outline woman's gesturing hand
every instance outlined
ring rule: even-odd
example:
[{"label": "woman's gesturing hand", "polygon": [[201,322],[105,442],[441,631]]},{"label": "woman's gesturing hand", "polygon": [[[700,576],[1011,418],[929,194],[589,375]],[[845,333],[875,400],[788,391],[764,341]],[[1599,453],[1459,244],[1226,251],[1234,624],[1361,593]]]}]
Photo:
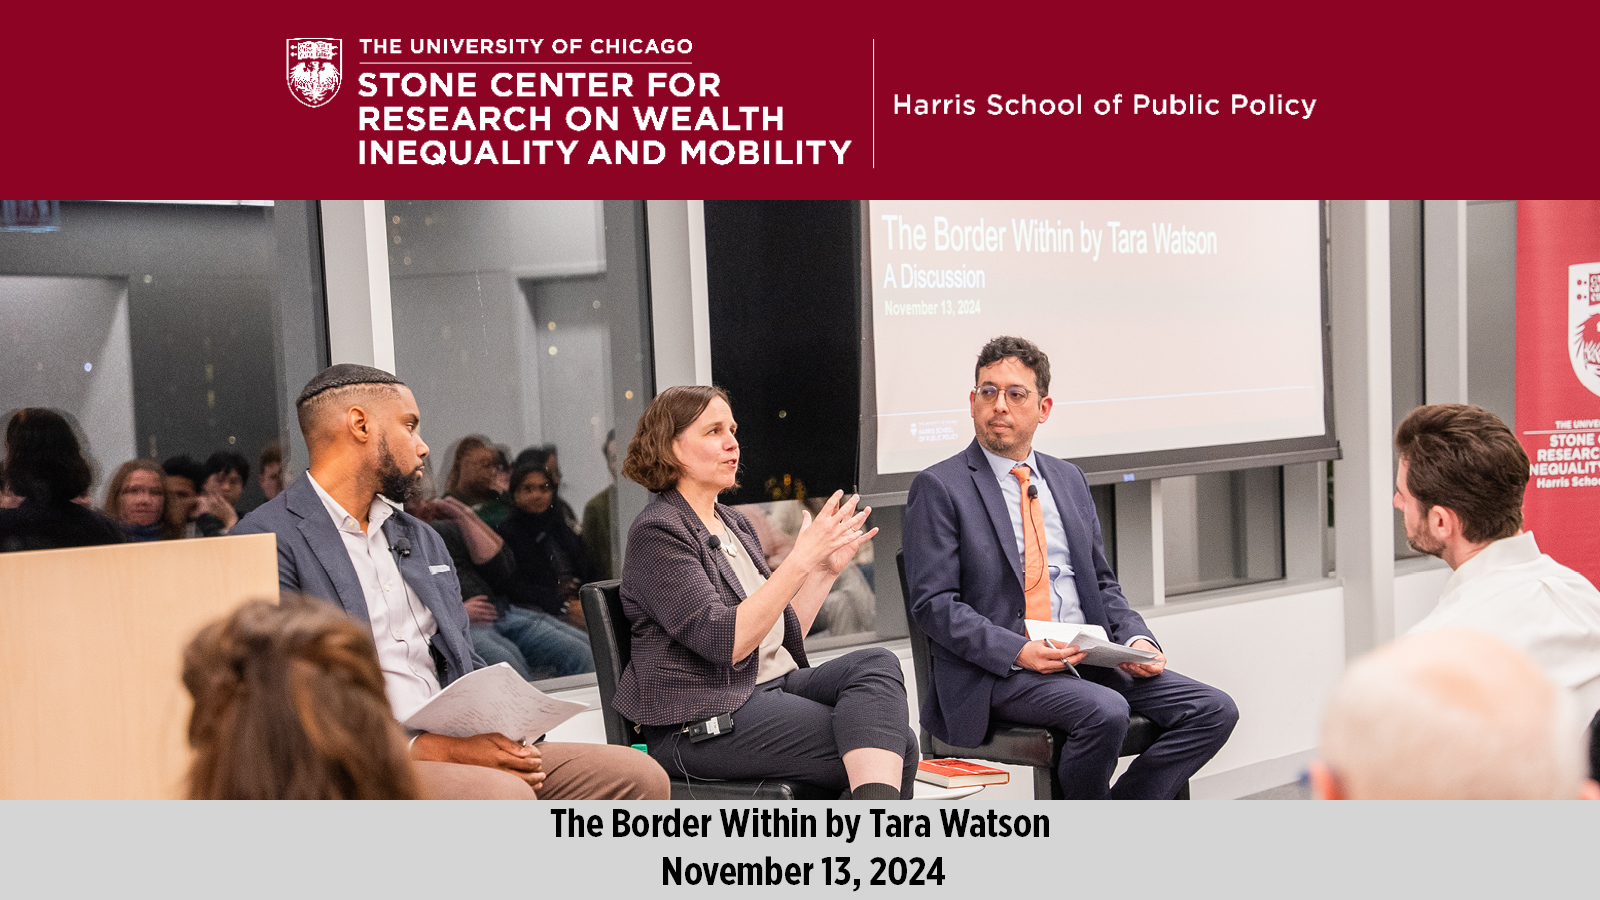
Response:
[{"label": "woman's gesturing hand", "polygon": [[875,535],[879,529],[863,532],[862,527],[871,510],[870,506],[857,512],[858,494],[844,500],[842,491],[836,491],[813,520],[808,512],[803,515],[801,529],[790,558],[797,557],[806,563],[806,569],[825,568],[830,575],[837,575],[850,564],[861,544]]}]

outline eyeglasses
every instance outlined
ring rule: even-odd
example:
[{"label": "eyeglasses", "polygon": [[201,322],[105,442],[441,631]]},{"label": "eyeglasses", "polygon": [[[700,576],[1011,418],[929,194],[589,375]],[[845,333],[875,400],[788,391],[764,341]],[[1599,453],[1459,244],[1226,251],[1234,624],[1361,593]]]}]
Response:
[{"label": "eyeglasses", "polygon": [[[1009,405],[1018,405],[1024,403],[1035,392],[1018,386],[1011,386],[1003,391]],[[981,402],[987,405],[994,405],[1002,393],[1001,389],[993,385],[985,385],[978,388],[976,393]]]}]

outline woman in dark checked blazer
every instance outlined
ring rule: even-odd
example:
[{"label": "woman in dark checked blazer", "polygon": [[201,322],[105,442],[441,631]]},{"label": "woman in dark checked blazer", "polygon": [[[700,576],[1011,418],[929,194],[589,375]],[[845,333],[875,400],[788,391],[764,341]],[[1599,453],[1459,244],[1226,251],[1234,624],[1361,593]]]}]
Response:
[{"label": "woman in dark checked blazer", "polygon": [[[884,648],[860,650],[811,668],[802,641],[836,577],[877,529],[861,530],[870,508],[856,512],[857,499],[834,494],[813,522],[808,516],[789,557],[771,572],[753,528],[743,516],[716,499],[736,485],[740,451],[728,396],[716,386],[678,386],[667,389],[647,406],[629,448],[622,473],[658,495],[630,527],[620,595],[632,630],[632,655],[615,694],[615,708],[640,725],[651,755],[676,778],[753,781],[768,778],[794,781],[859,799],[911,798],[918,757],[898,658]],[[716,735],[691,741],[691,731]]]}]

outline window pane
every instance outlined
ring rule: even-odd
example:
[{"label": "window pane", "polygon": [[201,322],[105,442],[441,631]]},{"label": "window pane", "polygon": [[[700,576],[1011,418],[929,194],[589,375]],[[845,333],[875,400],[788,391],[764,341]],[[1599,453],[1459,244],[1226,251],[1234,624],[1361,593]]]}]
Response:
[{"label": "window pane", "polygon": [[1170,596],[1283,578],[1282,468],[1272,467],[1164,479],[1161,484],[1166,595]]},{"label": "window pane", "polygon": [[618,464],[649,391],[639,376],[646,324],[639,300],[644,273],[639,203],[578,201],[387,201],[386,210],[397,375],[413,388],[421,411],[434,493],[458,498],[503,535],[516,567],[508,588],[463,577],[464,592],[488,595],[500,610],[495,625],[474,629],[479,651],[490,663],[504,658],[536,679],[593,672],[576,585],[618,575],[624,534],[618,526],[614,478],[604,447],[613,429],[619,430],[612,459]]},{"label": "window pane", "polygon": [[[249,476],[221,489],[235,515],[266,501],[259,477],[262,452],[272,446],[303,467],[305,456],[287,409],[295,392],[325,360],[321,279],[312,259],[315,205],[302,201],[214,203],[62,202],[60,230],[47,233],[0,233],[0,411],[29,406],[54,407],[76,420],[96,477],[89,496],[99,505],[113,472],[135,457],[170,462],[173,470],[186,468],[175,458],[186,457],[202,466],[215,454],[237,454]],[[184,498],[185,510],[172,509],[173,519],[185,524],[196,506]]]}]

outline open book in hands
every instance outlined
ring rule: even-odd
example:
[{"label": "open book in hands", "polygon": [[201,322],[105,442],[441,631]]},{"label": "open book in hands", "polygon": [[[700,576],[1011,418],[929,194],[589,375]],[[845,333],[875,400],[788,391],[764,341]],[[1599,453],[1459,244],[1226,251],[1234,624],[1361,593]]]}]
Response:
[{"label": "open book in hands", "polygon": [[1080,664],[1114,667],[1126,662],[1146,664],[1156,660],[1156,653],[1128,647],[1108,641],[1106,631],[1098,625],[1050,622],[1030,619],[1025,621],[1028,636],[1032,640],[1048,639],[1059,648],[1076,646],[1087,654]]}]

